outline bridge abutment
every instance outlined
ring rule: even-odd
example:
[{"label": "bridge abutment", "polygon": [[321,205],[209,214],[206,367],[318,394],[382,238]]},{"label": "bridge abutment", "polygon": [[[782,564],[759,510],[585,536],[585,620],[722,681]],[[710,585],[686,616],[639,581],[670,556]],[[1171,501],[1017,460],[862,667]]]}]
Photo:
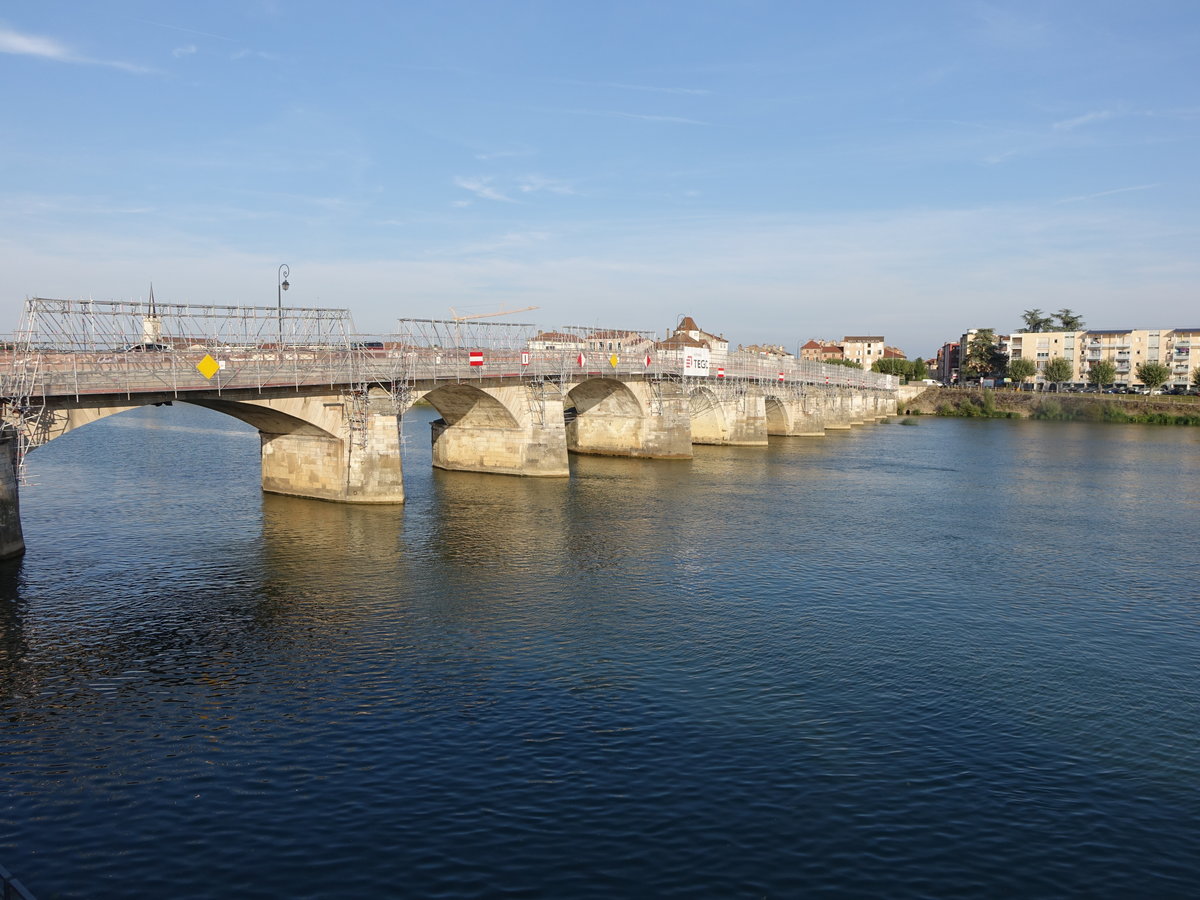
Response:
[{"label": "bridge abutment", "polygon": [[17,435],[11,427],[6,427],[0,434],[0,560],[21,556],[25,551],[25,546],[20,516],[19,495],[17,476]]}]

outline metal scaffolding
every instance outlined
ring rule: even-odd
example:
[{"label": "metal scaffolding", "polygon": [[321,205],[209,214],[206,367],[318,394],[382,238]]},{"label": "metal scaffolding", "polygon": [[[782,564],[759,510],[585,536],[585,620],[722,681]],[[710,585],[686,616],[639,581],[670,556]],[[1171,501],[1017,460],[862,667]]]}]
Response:
[{"label": "metal scaffolding", "polygon": [[362,443],[369,395],[392,391],[395,382],[403,380],[401,356],[389,352],[383,338],[357,334],[348,309],[227,306],[33,298],[26,301],[20,326],[12,340],[3,346],[4,365],[0,366],[0,398],[3,421],[17,430],[19,473],[27,452],[46,440],[45,398],[154,394],[185,398],[188,392],[326,386],[344,392],[351,436]]}]

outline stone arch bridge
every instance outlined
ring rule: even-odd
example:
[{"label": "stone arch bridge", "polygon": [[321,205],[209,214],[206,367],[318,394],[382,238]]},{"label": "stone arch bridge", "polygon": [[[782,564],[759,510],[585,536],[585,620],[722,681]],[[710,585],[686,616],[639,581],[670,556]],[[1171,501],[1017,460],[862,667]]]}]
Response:
[{"label": "stone arch bridge", "polygon": [[[715,372],[697,372],[687,349],[663,349],[629,331],[621,347],[538,347],[524,331],[478,329],[463,337],[456,322],[455,346],[445,346],[445,334],[421,341],[410,331],[372,338],[354,334],[344,310],[288,310],[286,331],[282,309],[157,307],[151,318],[142,305],[29,300],[22,332],[4,349],[2,392],[4,433],[14,466],[0,468],[0,556],[22,552],[17,489],[28,453],[52,439],[111,415],[141,406],[186,402],[230,415],[259,429],[263,491],[341,502],[401,503],[404,499],[399,421],[412,404],[425,401],[440,414],[431,429],[433,464],[443,469],[541,477],[566,477],[569,452],[662,459],[690,458],[694,444],[765,445],[771,435],[818,435],[881,419],[896,412],[896,379],[833,366],[728,353]],[[242,322],[235,335],[215,333],[211,320]]]}]

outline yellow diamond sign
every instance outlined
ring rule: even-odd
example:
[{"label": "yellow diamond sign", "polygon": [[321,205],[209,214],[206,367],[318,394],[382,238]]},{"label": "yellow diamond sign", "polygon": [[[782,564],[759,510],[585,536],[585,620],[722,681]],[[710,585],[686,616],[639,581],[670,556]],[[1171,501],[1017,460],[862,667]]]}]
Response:
[{"label": "yellow diamond sign", "polygon": [[205,378],[211,380],[216,373],[220,370],[220,365],[211,355],[206,354],[204,358],[198,363],[196,367]]},{"label": "yellow diamond sign", "polygon": [[612,367],[614,368],[618,367],[619,359],[618,355],[614,353],[615,354],[611,355],[609,360]]}]

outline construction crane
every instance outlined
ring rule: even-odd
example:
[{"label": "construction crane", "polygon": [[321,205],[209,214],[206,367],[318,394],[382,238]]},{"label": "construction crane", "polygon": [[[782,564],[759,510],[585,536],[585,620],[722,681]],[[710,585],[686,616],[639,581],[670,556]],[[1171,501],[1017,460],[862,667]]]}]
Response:
[{"label": "construction crane", "polygon": [[500,316],[509,315],[532,310],[535,310],[541,307],[535,306],[528,306],[523,308],[488,313],[467,315],[458,315],[456,311],[453,307],[450,308],[451,316],[453,321],[458,322],[468,320]]}]

